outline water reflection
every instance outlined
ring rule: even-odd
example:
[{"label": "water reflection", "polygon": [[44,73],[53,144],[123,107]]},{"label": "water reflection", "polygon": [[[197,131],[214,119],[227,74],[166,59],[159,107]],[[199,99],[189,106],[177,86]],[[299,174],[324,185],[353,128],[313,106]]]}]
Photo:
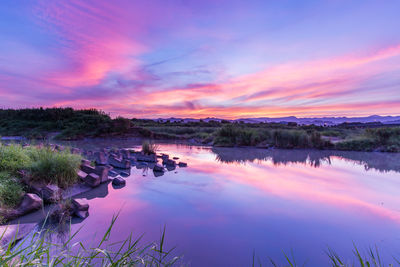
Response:
[{"label": "water reflection", "polygon": [[212,152],[216,154],[216,160],[220,162],[229,164],[234,163],[239,163],[269,161],[273,162],[274,165],[285,165],[294,163],[298,164],[299,163],[309,165],[315,167],[320,167],[323,163],[330,164],[333,157],[339,157],[345,160],[349,160],[359,165],[363,165],[366,170],[374,169],[383,172],[393,171],[400,172],[400,153],[361,152],[345,151],[315,150],[287,150],[267,149],[245,148],[230,148],[212,147]]},{"label": "water reflection", "polygon": [[[400,175],[400,154],[302,150],[272,150],[245,148],[218,148],[160,144],[160,153],[166,153],[188,163],[189,167],[166,171],[163,176],[154,178],[152,171],[146,164],[133,165],[125,187],[115,190],[109,183],[79,197],[90,199],[90,216],[80,224],[72,224],[72,233],[84,226],[73,241],[87,243],[95,239],[93,234],[105,232],[113,215],[120,213],[110,242],[122,241],[132,230],[140,235],[145,233],[144,242],[151,242],[158,239],[160,226],[167,225],[167,241],[173,246],[177,246],[178,251],[191,266],[249,266],[254,249],[263,258],[271,257],[284,265],[283,251],[289,253],[293,250],[299,262],[308,261],[309,266],[327,266],[325,251],[327,244],[345,257],[352,256],[353,242],[364,247],[377,244],[384,247],[386,254],[381,256],[387,260],[397,253],[398,243],[397,235],[400,231]],[[138,144],[125,140],[113,145],[109,142],[105,145],[122,148],[138,148]],[[105,146],[100,140],[98,144],[90,143],[93,148]]]}]

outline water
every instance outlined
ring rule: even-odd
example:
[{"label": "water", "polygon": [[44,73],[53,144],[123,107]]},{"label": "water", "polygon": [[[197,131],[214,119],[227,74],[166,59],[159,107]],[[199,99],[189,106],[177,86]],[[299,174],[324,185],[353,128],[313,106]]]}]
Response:
[{"label": "water", "polygon": [[[167,247],[177,246],[175,254],[184,255],[184,262],[196,266],[251,266],[253,251],[266,266],[270,257],[279,263],[284,263],[284,254],[293,255],[299,265],[307,261],[307,266],[328,266],[328,258],[325,252],[329,246],[345,258],[352,258],[353,242],[363,251],[370,246],[377,246],[386,263],[393,262],[392,256],[400,257],[400,154],[324,151],[288,150],[267,150],[244,148],[217,148],[189,146],[170,144],[160,144],[160,151],[179,158],[188,164],[188,168],[178,168],[156,178],[153,173],[133,168],[124,188],[115,190],[111,184],[101,186],[89,194],[90,216],[83,221],[72,225],[72,232],[83,226],[75,240],[90,244],[99,239],[109,225],[112,215],[121,212],[111,235],[111,241],[118,241],[126,238],[131,231],[137,237],[144,233],[143,243],[159,240],[161,229],[165,224]],[[96,146],[135,147],[138,143],[125,141],[95,141],[91,143],[74,143],[74,145],[91,147]]]}]

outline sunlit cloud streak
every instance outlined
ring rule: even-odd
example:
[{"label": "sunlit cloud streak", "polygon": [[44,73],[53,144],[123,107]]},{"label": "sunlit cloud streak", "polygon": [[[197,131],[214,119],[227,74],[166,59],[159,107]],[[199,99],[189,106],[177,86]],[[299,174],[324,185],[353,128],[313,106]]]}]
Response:
[{"label": "sunlit cloud streak", "polygon": [[[218,117],[225,118],[279,116],[358,116],[375,114],[386,115],[400,114],[400,84],[396,77],[400,77],[400,39],[396,33],[397,28],[390,20],[393,8],[369,5],[360,14],[354,5],[354,15],[367,26],[374,23],[385,25],[385,30],[365,32],[356,25],[332,26],[328,23],[339,17],[345,22],[346,16],[335,9],[331,12],[331,1],[314,7],[305,1],[301,8],[269,3],[245,3],[238,1],[205,1],[201,3],[172,1],[167,4],[160,1],[71,1],[43,1],[24,3],[11,3],[0,8],[0,14],[11,29],[0,30],[4,40],[0,45],[0,107],[69,106],[80,108],[99,108],[115,116],[122,115],[132,117]],[[338,28],[350,41],[345,45],[337,38],[321,31],[317,24]],[[371,12],[386,14],[373,21],[367,15]],[[298,36],[299,28],[310,35],[305,39]],[[315,21],[306,20],[307,16],[316,13]],[[322,44],[317,39],[323,37],[331,42]],[[293,13],[293,17],[285,16]]]}]

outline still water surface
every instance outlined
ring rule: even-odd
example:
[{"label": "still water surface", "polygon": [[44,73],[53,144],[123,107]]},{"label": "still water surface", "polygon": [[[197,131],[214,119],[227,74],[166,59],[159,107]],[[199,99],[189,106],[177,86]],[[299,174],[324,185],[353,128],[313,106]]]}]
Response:
[{"label": "still water surface", "polygon": [[[143,242],[158,240],[162,227],[166,225],[167,246],[177,246],[175,254],[184,255],[184,262],[194,266],[251,266],[253,250],[264,264],[271,258],[280,263],[284,263],[284,253],[293,255],[297,262],[301,264],[307,261],[307,266],[328,266],[328,258],[325,252],[328,247],[345,257],[351,257],[354,243],[362,250],[377,245],[385,262],[393,262],[392,256],[400,256],[400,154],[295,150],[267,150],[247,148],[218,148],[165,144],[160,144],[159,152],[166,153],[188,163],[188,168],[180,168],[167,172],[163,176],[155,177],[153,172],[133,167],[124,188],[114,189],[111,184],[102,186],[83,196],[89,199],[90,216],[82,222],[73,224],[72,232],[83,226],[76,239],[90,245],[108,228],[112,215],[121,212],[111,235],[112,242],[124,239],[132,232],[137,237],[144,233]],[[73,146],[138,148],[134,141],[94,141],[90,143],[74,143]]]}]

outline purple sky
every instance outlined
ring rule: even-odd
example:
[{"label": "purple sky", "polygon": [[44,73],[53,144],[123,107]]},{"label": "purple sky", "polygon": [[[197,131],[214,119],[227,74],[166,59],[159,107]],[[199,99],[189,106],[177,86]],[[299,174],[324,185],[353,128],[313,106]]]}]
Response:
[{"label": "purple sky", "polygon": [[300,117],[334,115],[332,116],[400,115],[400,1],[235,1],[214,0],[190,1],[148,0],[144,1],[122,0],[19,1],[5,0],[0,7],[0,107],[7,108],[50,106],[71,106],[77,108],[97,108],[113,114],[134,117],[222,117],[227,118],[295,115]]}]

